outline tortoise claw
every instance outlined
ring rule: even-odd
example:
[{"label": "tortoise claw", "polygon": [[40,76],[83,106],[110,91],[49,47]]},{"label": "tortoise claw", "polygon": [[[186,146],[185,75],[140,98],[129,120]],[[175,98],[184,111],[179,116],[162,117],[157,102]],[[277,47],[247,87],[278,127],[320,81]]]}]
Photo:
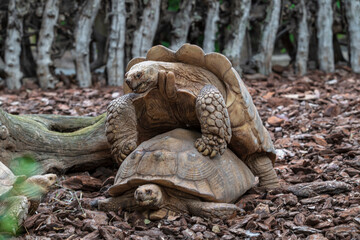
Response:
[{"label": "tortoise claw", "polygon": [[205,156],[209,155],[210,152],[209,149],[205,149],[202,154]]},{"label": "tortoise claw", "polygon": [[215,150],[213,150],[210,155],[210,158],[212,158],[216,156],[218,152]]}]

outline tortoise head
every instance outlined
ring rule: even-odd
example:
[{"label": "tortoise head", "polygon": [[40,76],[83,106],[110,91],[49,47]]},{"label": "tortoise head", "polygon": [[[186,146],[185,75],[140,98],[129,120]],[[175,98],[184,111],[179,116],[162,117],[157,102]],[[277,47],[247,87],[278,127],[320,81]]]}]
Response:
[{"label": "tortoise head", "polygon": [[125,75],[125,81],[126,83],[133,92],[138,93],[143,93],[157,86],[158,78],[158,72],[156,68],[147,62],[140,62],[142,63],[135,64]]},{"label": "tortoise head", "polygon": [[163,201],[163,194],[161,188],[155,184],[147,184],[140,186],[136,189],[134,193],[134,197],[136,201],[139,206],[144,206],[152,208],[160,208]]}]

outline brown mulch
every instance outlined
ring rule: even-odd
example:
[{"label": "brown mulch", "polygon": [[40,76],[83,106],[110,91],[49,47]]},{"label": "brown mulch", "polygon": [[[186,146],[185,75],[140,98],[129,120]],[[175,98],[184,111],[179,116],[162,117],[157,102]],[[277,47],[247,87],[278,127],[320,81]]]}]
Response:
[{"label": "brown mulch", "polygon": [[[121,209],[117,212],[102,212],[92,208],[92,201],[106,197],[106,191],[113,181],[117,169],[99,168],[92,172],[72,173],[60,177],[57,186],[49,192],[38,209],[36,214],[27,219],[24,226],[26,230],[20,239],[85,239],[270,239],[360,239],[360,76],[351,73],[345,68],[339,68],[334,74],[326,74],[316,71],[302,77],[297,77],[285,70],[280,74],[274,74],[265,79],[259,75],[245,75],[244,81],[248,87],[265,125],[272,135],[278,154],[275,168],[280,180],[282,188],[268,192],[256,187],[247,192],[236,204],[243,209],[242,213],[229,220],[207,219],[186,215],[173,216],[159,221],[150,221],[135,213],[130,213]],[[54,114],[95,116],[104,112],[108,103],[122,94],[121,88],[104,87],[87,89],[71,88],[60,88],[54,91],[24,90],[17,93],[11,93],[5,90],[0,91],[0,107],[13,114]]]}]

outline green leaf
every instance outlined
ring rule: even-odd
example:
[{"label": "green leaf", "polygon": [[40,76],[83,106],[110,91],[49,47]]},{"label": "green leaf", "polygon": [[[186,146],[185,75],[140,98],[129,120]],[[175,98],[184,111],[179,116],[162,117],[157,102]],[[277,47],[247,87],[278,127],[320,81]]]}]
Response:
[{"label": "green leaf", "polygon": [[60,24],[62,26],[66,25],[66,21],[61,21]]},{"label": "green leaf", "polygon": [[168,11],[175,12],[177,12],[179,10],[180,6],[180,0],[168,0]]},{"label": "green leaf", "polygon": [[336,3],[337,8],[340,9],[341,5],[341,1],[339,0],[337,0]]},{"label": "green leaf", "polygon": [[282,53],[286,53],[287,52],[286,48],[283,48],[279,51]]},{"label": "green leaf", "polygon": [[294,9],[295,8],[295,4],[290,4],[292,5],[288,8],[290,9]]},{"label": "green leaf", "polygon": [[29,156],[22,156],[24,157],[19,157],[12,160],[9,168],[10,168],[12,172],[16,175],[24,175],[28,177],[35,175],[40,173],[40,166],[33,157]]},{"label": "green leaf", "polygon": [[169,47],[170,45],[170,43],[166,41],[161,41],[161,45],[166,46],[164,47]]},{"label": "green leaf", "polygon": [[289,34],[289,38],[292,44],[293,43],[295,42],[294,34]]},{"label": "green leaf", "polygon": [[217,41],[215,41],[215,52],[220,52],[219,42]]},{"label": "green leaf", "polygon": [[144,222],[146,225],[150,224],[152,222],[148,219],[145,219]]}]

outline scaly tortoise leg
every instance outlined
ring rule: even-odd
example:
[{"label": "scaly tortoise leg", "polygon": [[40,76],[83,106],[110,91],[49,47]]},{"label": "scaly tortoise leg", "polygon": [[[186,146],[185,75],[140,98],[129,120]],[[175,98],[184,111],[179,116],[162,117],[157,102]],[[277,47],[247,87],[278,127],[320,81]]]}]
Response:
[{"label": "scaly tortoise leg", "polygon": [[247,165],[253,173],[255,175],[259,177],[259,181],[260,185],[268,189],[272,189],[280,187],[279,183],[276,172],[275,173],[271,159],[265,155],[261,154],[254,154],[250,156],[245,161]]},{"label": "scaly tortoise leg", "polygon": [[202,137],[196,140],[195,145],[199,152],[202,152],[203,155],[210,155],[211,158],[216,156],[218,153],[223,154],[227,146],[231,139],[232,134],[231,129],[230,121],[228,113],[225,102],[220,92],[215,86],[211,85],[206,85],[201,89],[200,93],[197,98],[196,103],[196,113],[201,125]]},{"label": "scaly tortoise leg", "polygon": [[190,213],[197,216],[211,218],[219,218],[224,219],[229,218],[236,215],[235,214],[240,210],[235,204],[227,203],[223,203],[205,202],[193,200],[187,200],[186,204]]},{"label": "scaly tortoise leg", "polygon": [[117,163],[121,164],[121,163],[137,146],[138,133],[137,132],[137,121],[136,117],[135,108],[133,105],[133,99],[138,95],[131,93],[120,97],[112,101],[109,105],[107,109],[106,134],[108,141],[111,145],[111,153],[115,159]]},{"label": "scaly tortoise leg", "polygon": [[99,210],[104,211],[112,211],[116,212],[120,209],[129,209],[133,208],[137,206],[137,204],[134,198],[134,192],[132,191],[128,191],[123,194],[119,196],[115,197],[111,197],[106,199],[99,200],[95,200],[91,205],[98,208]]},{"label": "scaly tortoise leg", "polygon": [[158,85],[160,93],[170,100],[175,100],[177,96],[177,89],[175,83],[175,75],[174,73],[170,71],[167,74],[164,70],[160,70],[159,72],[158,79]]}]

